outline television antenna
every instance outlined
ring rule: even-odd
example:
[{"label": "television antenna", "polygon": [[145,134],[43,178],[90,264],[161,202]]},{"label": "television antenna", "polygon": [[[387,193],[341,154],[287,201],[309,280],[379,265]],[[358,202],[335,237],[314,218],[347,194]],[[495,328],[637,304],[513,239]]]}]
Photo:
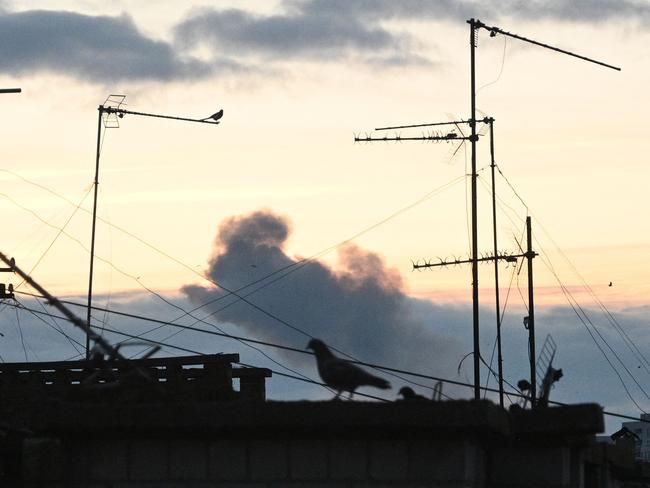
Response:
[{"label": "television antenna", "polygon": [[[480,28],[488,31],[491,38],[501,35],[506,36],[614,70],[620,71],[621,68],[563,49],[512,33],[495,26],[489,26],[477,19],[472,18],[467,20],[470,30],[470,117],[465,120],[456,122],[469,124],[470,130],[470,135],[458,139],[471,141],[471,255],[467,262],[471,263],[472,271],[473,350],[474,368],[474,399],[479,400],[481,395],[480,374],[480,326],[479,322],[478,265],[480,261],[478,250],[477,185],[477,157],[476,144],[479,138],[477,130],[477,124],[482,121],[476,119],[476,61],[477,35]],[[447,135],[442,134],[417,137],[379,137],[367,136],[363,138],[355,136],[355,141],[359,142],[412,141],[448,141],[452,139]],[[531,352],[531,386],[533,390],[531,400],[534,407],[536,390],[534,322],[532,295],[529,291],[529,301],[530,313],[528,318],[529,330],[532,334],[529,344]],[[384,127],[378,130],[396,130],[409,128],[437,126],[450,124],[443,122],[435,122],[430,124],[420,124]],[[532,283],[532,254],[528,262],[529,278],[529,287]],[[530,218],[527,218],[528,239],[530,244]],[[498,260],[496,252],[491,259]],[[529,246],[529,253],[533,253]]]}]

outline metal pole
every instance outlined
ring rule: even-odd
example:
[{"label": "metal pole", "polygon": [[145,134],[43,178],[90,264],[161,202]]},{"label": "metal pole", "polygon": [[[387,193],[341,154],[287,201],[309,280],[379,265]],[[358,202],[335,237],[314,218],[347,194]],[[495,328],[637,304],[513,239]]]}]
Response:
[{"label": "metal pole", "polygon": [[103,109],[106,113],[113,114],[117,114],[120,118],[126,114],[166,119],[184,121],[193,122],[216,125],[220,123],[219,121],[209,120],[209,118],[205,119],[195,119],[191,118],[158,114],[141,112],[131,111],[125,109],[109,107],[104,107]]},{"label": "metal pole", "polygon": [[533,259],[536,255],[532,250],[532,241],[531,218],[529,215],[526,220],[527,239],[528,281],[528,288],[529,310],[528,320],[529,342],[529,351],[531,382],[531,408],[536,407],[536,359],[535,336],[534,302],[533,283]]},{"label": "metal pole", "polygon": [[[496,316],[497,338],[498,360],[499,402],[502,409],[504,406],[503,371],[502,345],[501,338],[501,314],[499,290],[499,266],[498,259],[494,259],[495,285],[495,298]],[[494,140],[493,127],[495,119],[489,118],[490,138],[491,167],[492,199],[493,227],[493,239],[494,257],[498,256],[497,222],[496,205],[495,163]]]},{"label": "metal pole", "polygon": [[[96,163],[94,183],[94,195],[92,219],[91,245],[90,252],[89,280],[87,306],[87,320],[88,330],[90,330],[91,320],[92,300],[93,282],[94,260],[95,237],[96,231],[96,215],[97,207],[99,166],[100,158],[101,134],[102,117],[104,108],[101,104],[98,108],[97,142],[96,151]],[[86,359],[90,359],[90,336],[87,331],[86,335]]]},{"label": "metal pole", "polygon": [[472,280],[473,314],[474,370],[474,396],[475,400],[480,400],[480,358],[479,309],[478,278],[478,263],[477,259],[478,253],[477,220],[477,198],[476,143],[477,138],[476,131],[476,110],[475,75],[475,64],[476,32],[475,19],[469,20],[470,28],[470,54],[471,84],[470,88],[471,92],[471,113],[470,120],[471,134],[470,138],[471,146],[471,193],[472,231]]},{"label": "metal pole", "polygon": [[564,54],[586,61],[605,67],[618,71],[622,71],[620,67],[615,66],[584,56],[559,48],[515,34],[493,26],[488,26],[478,20],[475,22],[478,29],[482,27],[491,32],[490,36],[493,37],[498,33],[507,36],[545,48]]}]

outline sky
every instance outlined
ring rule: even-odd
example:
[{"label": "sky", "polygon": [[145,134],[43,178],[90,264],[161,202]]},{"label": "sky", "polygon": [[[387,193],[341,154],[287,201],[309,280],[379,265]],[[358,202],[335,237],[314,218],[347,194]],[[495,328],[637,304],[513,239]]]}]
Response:
[{"label": "sky", "polygon": [[[650,410],[648,348],[650,226],[647,219],[648,143],[645,118],[648,105],[650,2],[601,0],[516,2],[323,0],[176,2],[50,1],[0,2],[0,87],[22,87],[22,94],[0,94],[2,137],[0,148],[0,203],[5,227],[0,249],[53,293],[83,302],[87,288],[98,107],[111,94],[126,95],[125,109],[203,119],[222,107],[225,117],[215,126],[126,115],[118,128],[102,129],[94,291],[99,305],[168,320],[213,299],[226,300],[214,282],[238,288],[310,257],[309,263],[251,296],[250,302],[304,331],[300,333],[239,301],[223,311],[202,307],[212,324],[238,334],[304,347],[310,334],[362,359],[464,381],[471,380],[470,360],[456,366],[471,349],[470,267],[459,266],[414,272],[411,263],[468,257],[469,147],[443,143],[354,143],[354,136],[371,134],[375,127],[454,120],[469,116],[469,18],[621,67],[618,72],[481,30],[477,50],[477,108],[495,119],[499,249],[519,253],[526,214],[533,218],[538,351],[549,333],[558,345],[557,364],[566,374],[552,394],[560,401],[594,401],[631,416]],[[77,354],[68,342],[27,312],[2,307],[0,354],[4,360],[64,359]],[[511,383],[526,376],[526,269],[501,265],[500,276],[504,323],[504,366]],[[488,136],[478,141],[479,250],[493,251]],[[482,264],[479,271],[483,357],[488,362],[494,343],[494,267]],[[239,351],[249,363],[278,366],[241,344],[185,333],[170,340],[200,352]],[[277,398],[327,397],[327,392],[275,378],[270,389]],[[274,360],[314,377],[312,360],[265,350]],[[137,334],[143,326],[105,314],[99,319]],[[427,128],[389,133],[390,137],[431,135]],[[4,276],[21,291],[31,292],[16,277]],[[403,379],[391,378],[396,392]]]}]

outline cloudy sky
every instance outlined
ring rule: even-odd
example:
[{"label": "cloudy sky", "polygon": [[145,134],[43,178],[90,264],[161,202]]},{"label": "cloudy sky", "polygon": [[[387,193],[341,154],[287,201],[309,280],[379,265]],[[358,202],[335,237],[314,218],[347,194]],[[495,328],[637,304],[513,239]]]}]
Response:
[{"label": "cloudy sky", "polygon": [[[469,360],[457,372],[458,361],[471,350],[470,269],[459,267],[412,273],[412,261],[467,256],[468,247],[467,148],[449,144],[354,144],[354,134],[369,134],[374,127],[451,120],[469,115],[469,59],[467,18],[474,17],[507,30],[622,67],[621,73],[481,31],[477,51],[478,109],[495,118],[496,160],[504,176],[498,175],[500,249],[518,252],[526,214],[531,215],[539,258],[534,263],[539,345],[550,332],[558,344],[557,362],[566,374],[553,393],[559,401],[598,401],[610,409],[633,415],[650,408],[650,365],[647,361],[650,227],[647,218],[648,144],[645,115],[648,105],[650,3],[643,1],[580,0],[523,2],[315,0],[194,2],[193,6],[169,1],[55,1],[0,2],[0,87],[22,87],[22,94],[1,94],[0,198],[4,228],[1,249],[51,291],[67,297],[82,297],[86,289],[98,106],[111,94],[123,94],[131,110],[203,118],[223,107],[222,124],[214,126],[126,116],[117,128],[103,130],[95,287],[99,304],[169,320],[210,300],[227,301],[214,282],[238,289],[288,265],[298,269],[251,295],[248,301],[286,322],[359,358],[460,380],[471,379]],[[68,358],[77,354],[70,344],[27,312],[3,307],[0,352],[5,360]],[[504,318],[505,372],[512,383],[525,376],[526,271],[501,267],[502,303],[508,298]],[[194,313],[231,332],[303,347],[307,337],[240,301],[223,310],[211,304]],[[279,366],[240,344],[183,332],[169,341],[200,352],[239,351],[248,363]],[[483,355],[488,363],[494,342],[492,266],[480,267]],[[480,249],[492,250],[489,167],[479,172]],[[278,379],[271,386],[276,397],[326,397],[329,393]],[[310,359],[266,351],[273,359],[313,378],[315,372]],[[146,327],[107,315],[96,318],[137,333]],[[489,139],[479,142],[479,169],[489,165]],[[174,330],[157,331],[161,340]],[[397,390],[403,380],[390,378]],[[420,129],[400,135],[423,135]]]}]

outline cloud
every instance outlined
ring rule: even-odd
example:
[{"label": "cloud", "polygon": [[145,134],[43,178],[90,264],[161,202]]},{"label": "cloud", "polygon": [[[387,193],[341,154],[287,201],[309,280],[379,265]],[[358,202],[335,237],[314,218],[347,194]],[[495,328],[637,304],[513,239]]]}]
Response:
[{"label": "cloud", "polygon": [[[611,21],[646,23],[650,20],[650,4],[630,0],[577,0],[572,2],[507,0],[503,2],[405,0],[398,2],[389,0],[285,0],[273,14],[259,14],[248,10],[205,8],[194,10],[174,27],[174,40],[170,42],[151,38],[141,32],[129,16],[93,16],[67,11],[34,10],[15,12],[0,7],[0,69],[11,74],[28,74],[46,72],[62,74],[93,82],[195,80],[222,74],[275,73],[277,66],[289,62],[350,62],[375,68],[399,68],[439,64],[420,45],[421,40],[394,21],[464,24],[466,18],[475,17],[490,23],[505,18],[532,21],[546,20],[598,24]],[[199,47],[209,58],[198,58],[191,55]]]},{"label": "cloud", "polygon": [[318,15],[329,16],[352,16],[358,19],[366,19],[375,21],[396,19],[403,20],[453,21],[461,22],[470,18],[479,18],[488,23],[494,20],[506,17],[530,21],[549,20],[579,22],[600,22],[612,20],[640,20],[647,22],[650,18],[650,7],[647,3],[630,0],[576,0],[569,2],[554,0],[523,1],[519,0],[491,1],[439,0],[433,2],[426,0],[403,0],[399,2],[388,0],[287,0],[286,5],[306,16]]},{"label": "cloud", "polygon": [[647,22],[650,18],[650,5],[629,0],[577,0],[572,2],[507,0],[498,2],[486,2],[455,0],[406,0],[398,2],[390,0],[286,0],[277,13],[262,15],[239,9],[220,10],[213,8],[198,9],[177,25],[175,30],[177,43],[186,48],[207,47],[215,53],[226,52],[235,59],[245,59],[252,56],[269,63],[284,61],[343,61],[382,67],[429,66],[436,63],[426,54],[421,52],[419,40],[404,29],[398,30],[394,21],[426,22],[434,24],[442,22],[462,26],[470,17],[479,18],[489,23],[505,18],[529,21],[549,20],[562,22],[599,23],[610,21],[636,21]]},{"label": "cloud", "polygon": [[[142,34],[128,16],[124,15],[118,17],[81,15],[73,12],[35,10],[18,13],[0,12],[0,70],[20,74],[46,71],[68,75],[95,82],[106,82],[126,80],[145,80],[166,81],[178,79],[193,79],[207,76],[214,73],[216,67],[198,60],[179,56],[171,44],[151,39]],[[236,68],[234,63],[223,62],[225,67]]]},{"label": "cloud", "polygon": [[[460,342],[452,337],[455,333],[446,319],[455,315],[455,322],[468,319],[461,311],[447,310],[445,320],[434,304],[407,296],[399,272],[387,267],[380,256],[353,245],[347,245],[339,249],[339,263],[335,269],[320,261],[312,261],[286,278],[251,295],[249,299],[263,309],[304,330],[308,335],[321,338],[331,345],[367,361],[440,374],[451,374],[463,353]],[[291,230],[287,220],[268,211],[258,211],[248,215],[230,218],[220,225],[214,255],[211,259],[207,275],[230,289],[237,289],[278,269],[295,265],[299,259],[289,256],[284,249]],[[297,347],[304,348],[308,340],[306,336],[274,320],[248,304],[239,302],[222,309],[226,305],[233,302],[233,296],[225,298],[226,293],[215,287],[187,285],[182,290],[194,305],[200,305],[212,300],[220,299],[203,309],[215,313],[216,320],[234,324],[252,336]],[[313,366],[313,359],[288,352],[280,352],[293,364]],[[253,288],[240,292],[245,295]],[[280,276],[275,274],[268,282]]]},{"label": "cloud", "polygon": [[[536,309],[536,346],[538,356],[549,333],[557,345],[554,367],[563,369],[564,375],[551,392],[551,400],[570,403],[598,402],[610,411],[639,416],[641,412],[635,403],[650,413],[650,399],[646,396],[650,391],[650,357],[647,353],[650,347],[650,338],[646,332],[650,322],[646,307],[610,312],[622,329],[642,353],[632,352],[603,311],[596,308],[590,308],[583,303],[580,312],[587,325],[584,325],[571,306],[540,307]],[[523,310],[511,311],[507,315],[506,323],[503,329],[504,375],[513,383],[527,376],[528,360],[526,345],[527,337],[521,319],[527,312]],[[606,417],[608,433],[620,429],[620,419]],[[489,327],[490,321],[485,319],[483,336],[490,333],[484,328]],[[612,365],[611,365],[593,341],[597,341]],[[489,348],[483,347],[483,356],[487,358]],[[625,384],[625,388],[613,369],[617,370]],[[595,332],[591,324],[596,327],[601,336]],[[587,331],[588,325],[595,339]],[[634,400],[629,399],[626,388]],[[642,387],[637,386],[631,375]],[[624,367],[616,356],[624,363]]]},{"label": "cloud", "polygon": [[[460,379],[455,370],[461,358],[471,350],[471,311],[468,305],[456,307],[413,298],[406,293],[400,274],[387,266],[379,255],[349,244],[339,249],[338,264],[335,268],[321,261],[314,261],[249,297],[257,306],[363,360],[463,381],[473,382],[471,359],[465,360]],[[538,308],[536,315],[538,355],[547,334],[551,334],[558,347],[554,365],[563,369],[565,375],[552,392],[551,399],[572,403],[599,402],[612,410],[630,414],[640,413],[635,403],[650,412],[650,364],[631,351],[603,312],[583,306],[583,313],[601,334],[593,334],[612,365],[606,360],[571,307]],[[292,231],[286,219],[267,211],[259,211],[252,214],[229,218],[220,225],[207,275],[230,289],[238,289],[258,280],[257,286],[243,289],[240,293],[245,294],[281,275],[277,274],[268,280],[262,279],[273,271],[294,265],[300,259],[287,254],[286,245]],[[203,310],[215,313],[214,318],[219,322],[232,324],[246,335],[302,348],[307,339],[299,333],[214,287],[190,285],[181,289],[196,307],[218,299]],[[503,328],[505,377],[513,384],[529,375],[527,348],[528,332],[524,329],[521,318],[528,312],[510,307]],[[650,339],[644,332],[650,324],[645,307],[615,313],[618,322],[641,351],[648,351]],[[481,315],[482,357],[489,362],[494,340],[494,315],[487,301]],[[280,352],[284,360],[307,371],[313,370],[313,359],[289,352]],[[455,394],[466,397],[472,394],[468,389],[458,389]],[[388,377],[396,387],[402,381]],[[624,388],[613,367],[625,383]],[[487,368],[482,367],[484,381]]]},{"label": "cloud", "polygon": [[293,9],[273,15],[260,15],[237,9],[221,10],[204,8],[196,11],[176,27],[176,36],[179,43],[184,46],[208,45],[215,51],[226,51],[233,56],[244,56],[253,55],[276,61],[297,60],[337,60],[348,59],[362,61],[365,56],[372,56],[374,64],[386,59],[386,65],[422,64],[426,60],[413,54],[409,35],[393,33],[376,23],[363,22],[360,16],[346,15],[327,9]]},{"label": "cloud", "polygon": [[[335,269],[317,261],[249,297],[255,303],[360,358],[460,381],[472,382],[471,358],[466,359],[460,378],[455,371],[461,357],[471,350],[471,306],[442,305],[409,297],[403,288],[399,274],[386,266],[378,255],[349,246],[340,255],[340,266]],[[558,346],[553,366],[564,369],[564,376],[552,391],[550,399],[567,403],[598,402],[610,411],[631,415],[640,414],[570,306],[536,309],[537,346],[538,354],[547,334],[551,334]],[[283,250],[292,231],[286,220],[268,212],[257,212],[251,215],[229,219],[221,225],[209,271],[212,277],[221,278],[227,286],[239,287],[281,266],[296,262]],[[26,311],[18,311],[19,323],[12,307],[5,307],[0,311],[1,325],[0,358],[5,361],[24,361],[24,355],[18,322],[22,330],[29,360],[60,360],[78,354],[66,340],[49,326]],[[647,388],[650,382],[649,349],[650,305],[613,312],[618,322],[645,356],[645,360],[635,360],[601,310],[583,307],[584,311],[642,386]],[[94,303],[101,307],[110,301],[110,309],[169,321],[208,300],[224,296],[213,288],[194,286],[185,287],[186,296],[165,293],[165,302],[152,294],[131,292],[95,297]],[[282,371],[280,367],[238,342],[202,333],[194,333],[165,326],[145,336],[186,350],[167,347],[158,355],[202,353],[239,353],[243,362]],[[302,348],[308,340],[242,303],[238,303],[207,319],[230,333],[261,339],[267,339]],[[527,335],[521,320],[527,311],[514,309],[510,304],[503,327],[504,374],[512,384],[528,376]],[[268,383],[269,397],[277,400],[327,398],[330,394],[320,388],[274,375]],[[131,334],[140,334],[160,325],[95,311],[93,322],[107,321],[108,328]],[[313,358],[293,353],[282,353],[272,348],[263,348],[268,354],[306,374],[316,377]],[[482,355],[489,362],[494,339],[494,312],[488,308],[481,310]],[[650,401],[636,386],[607,348],[603,346],[625,381],[636,402],[646,410],[650,410]],[[445,386],[444,392],[455,397],[471,397],[471,389]],[[57,312],[50,307],[41,308],[31,299],[18,295],[22,304],[38,311]],[[83,344],[82,334],[64,320],[57,324]],[[620,419],[606,416],[608,433],[620,429]],[[81,304],[72,310],[82,317],[85,309],[84,296],[68,298]],[[386,393],[389,399],[404,382],[381,373],[393,383],[393,390]],[[123,340],[123,336],[106,333],[106,337],[113,343]],[[129,356],[138,354],[142,346],[123,349]],[[216,303],[212,310],[231,302],[231,297]],[[195,320],[187,316],[178,322],[190,326]],[[207,330],[213,329],[205,324],[193,324]],[[497,384],[491,377],[490,387]]]}]

